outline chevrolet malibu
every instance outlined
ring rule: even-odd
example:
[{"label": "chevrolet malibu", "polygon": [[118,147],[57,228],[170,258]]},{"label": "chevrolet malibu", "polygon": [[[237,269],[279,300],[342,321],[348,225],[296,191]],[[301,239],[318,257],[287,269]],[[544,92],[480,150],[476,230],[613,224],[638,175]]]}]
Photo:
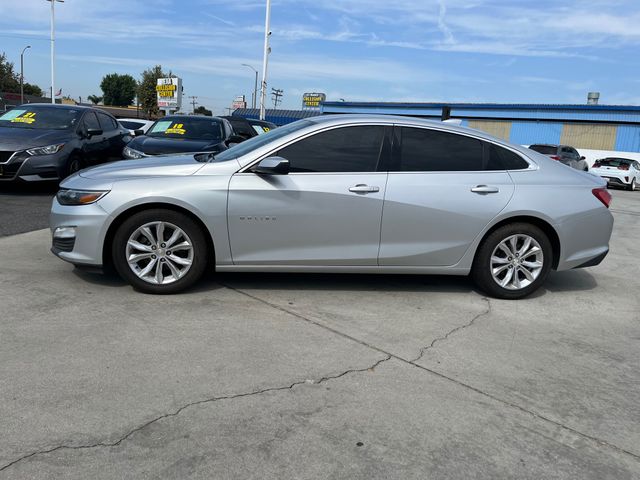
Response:
[{"label": "chevrolet malibu", "polygon": [[179,292],[196,283],[209,267],[220,272],[322,272],[471,275],[480,289],[497,298],[515,299],[527,296],[540,287],[551,269],[564,270],[598,265],[607,254],[614,219],[608,209],[611,198],[602,179],[565,166],[531,150],[519,147],[476,131],[445,124],[403,117],[344,115],[301,120],[252,139],[222,152],[118,162],[81,171],[63,182],[51,208],[52,253],[78,266],[113,268],[138,291],[158,294]]}]

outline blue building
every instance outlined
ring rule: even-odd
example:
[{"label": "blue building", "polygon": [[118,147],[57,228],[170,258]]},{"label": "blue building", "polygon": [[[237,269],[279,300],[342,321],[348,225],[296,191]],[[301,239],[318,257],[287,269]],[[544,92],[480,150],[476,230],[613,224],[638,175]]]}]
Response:
[{"label": "blue building", "polygon": [[[320,114],[367,113],[401,115],[421,117],[436,120],[451,118],[461,120],[462,125],[481,130],[517,144],[527,145],[537,143],[565,144],[585,149],[640,152],[640,106],[593,105],[494,104],[450,103],[323,102],[320,111],[300,110],[267,110],[267,120],[282,125],[303,118]],[[233,114],[258,119],[259,110],[236,110]]]}]

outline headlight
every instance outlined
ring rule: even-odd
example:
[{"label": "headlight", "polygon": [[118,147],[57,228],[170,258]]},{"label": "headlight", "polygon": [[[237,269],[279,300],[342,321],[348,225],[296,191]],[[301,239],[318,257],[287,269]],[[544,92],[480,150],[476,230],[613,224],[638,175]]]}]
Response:
[{"label": "headlight", "polygon": [[56,144],[42,147],[38,147],[26,150],[29,155],[47,155],[54,154],[61,150],[65,143],[60,144]]},{"label": "headlight", "polygon": [[56,196],[58,202],[62,205],[84,205],[93,203],[97,201],[108,193],[108,191],[99,191],[77,190],[71,190],[63,189],[58,192]]},{"label": "headlight", "polygon": [[128,159],[138,159],[142,158],[146,156],[145,154],[141,152],[131,148],[127,146],[126,145],[123,151],[123,156]]}]

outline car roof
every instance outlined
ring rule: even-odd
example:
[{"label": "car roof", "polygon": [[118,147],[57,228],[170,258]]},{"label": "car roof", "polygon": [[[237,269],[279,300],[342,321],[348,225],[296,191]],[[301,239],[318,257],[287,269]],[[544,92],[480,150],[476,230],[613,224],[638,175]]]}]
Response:
[{"label": "car roof", "polygon": [[151,120],[140,118],[117,118],[118,121],[124,121],[143,122],[153,122],[153,120]]},{"label": "car roof", "polygon": [[96,109],[92,107],[80,105],[57,104],[45,103],[29,103],[27,104],[23,104],[16,107],[16,108],[21,107],[35,106],[42,107],[47,107],[63,109],[86,110],[97,110],[104,111],[100,109]]},{"label": "car roof", "polygon": [[219,121],[223,120],[223,118],[216,116],[195,115],[179,114],[172,114],[162,117],[158,118],[158,120],[161,120],[165,118],[171,118],[192,119],[214,119]]}]

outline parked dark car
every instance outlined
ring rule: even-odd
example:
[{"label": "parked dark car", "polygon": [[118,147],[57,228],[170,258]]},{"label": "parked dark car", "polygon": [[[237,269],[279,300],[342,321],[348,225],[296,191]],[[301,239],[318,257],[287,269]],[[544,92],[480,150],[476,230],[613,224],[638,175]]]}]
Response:
[{"label": "parked dark car", "polygon": [[584,156],[581,156],[575,148],[565,145],[543,144],[536,144],[528,146],[530,149],[547,156],[554,160],[559,161],[562,163],[578,170],[588,171],[588,165]]},{"label": "parked dark car", "polygon": [[0,116],[0,182],[21,181],[31,182],[46,181],[58,181],[84,167],[122,159],[122,150],[131,137],[128,131],[119,125],[114,117],[103,111],[88,107],[68,105],[34,104],[26,104],[15,108]]},{"label": "parked dark car", "polygon": [[248,119],[243,117],[231,115],[233,116],[228,116],[220,117],[229,121],[235,133],[243,138],[248,139],[265,133],[278,127],[274,124],[266,121],[254,119]]},{"label": "parked dark car", "polygon": [[235,134],[230,124],[227,120],[217,117],[185,115],[172,115],[161,118],[154,123],[145,135],[136,136],[124,149],[123,156],[128,159],[136,159],[148,156],[167,154],[199,152],[220,152],[235,144],[240,143],[246,139]]}]

